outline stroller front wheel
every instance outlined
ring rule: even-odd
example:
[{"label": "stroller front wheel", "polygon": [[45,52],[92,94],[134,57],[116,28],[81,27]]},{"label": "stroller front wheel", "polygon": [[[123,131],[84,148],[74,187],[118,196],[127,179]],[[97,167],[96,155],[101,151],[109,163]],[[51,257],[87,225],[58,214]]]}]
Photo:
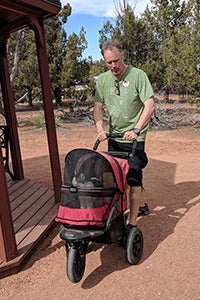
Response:
[{"label": "stroller front wheel", "polygon": [[126,245],[127,259],[130,264],[136,265],[140,260],[142,255],[143,249],[143,236],[142,232],[139,228],[135,227],[137,228],[133,228],[130,232],[127,239]]},{"label": "stroller front wheel", "polygon": [[70,246],[69,245],[65,248],[67,248],[67,263],[66,267],[67,275],[70,281],[74,283],[75,283],[79,282],[82,278],[85,270],[86,254],[88,243],[86,242],[84,243],[77,243]]}]

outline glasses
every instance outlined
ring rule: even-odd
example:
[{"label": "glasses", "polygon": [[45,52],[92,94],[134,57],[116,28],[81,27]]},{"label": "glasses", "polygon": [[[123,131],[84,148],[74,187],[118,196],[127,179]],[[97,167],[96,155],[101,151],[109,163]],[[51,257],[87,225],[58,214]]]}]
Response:
[{"label": "glasses", "polygon": [[119,82],[117,81],[116,80],[114,84],[115,86],[115,91],[116,95],[120,96],[118,95],[120,95],[120,91]]}]

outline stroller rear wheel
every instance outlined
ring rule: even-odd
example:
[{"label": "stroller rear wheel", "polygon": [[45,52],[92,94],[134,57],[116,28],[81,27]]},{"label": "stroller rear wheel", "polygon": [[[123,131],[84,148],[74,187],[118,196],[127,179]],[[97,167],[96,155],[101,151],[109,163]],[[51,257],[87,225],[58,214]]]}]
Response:
[{"label": "stroller rear wheel", "polygon": [[79,282],[82,278],[85,270],[86,254],[87,249],[88,245],[88,242],[84,241],[80,242],[78,242],[71,245],[66,245],[67,263],[66,267],[67,275],[70,281],[74,283],[75,283]]},{"label": "stroller rear wheel", "polygon": [[127,259],[130,264],[136,265],[140,260],[142,255],[143,249],[143,236],[142,232],[139,228],[135,227],[130,232],[127,239],[126,245]]}]

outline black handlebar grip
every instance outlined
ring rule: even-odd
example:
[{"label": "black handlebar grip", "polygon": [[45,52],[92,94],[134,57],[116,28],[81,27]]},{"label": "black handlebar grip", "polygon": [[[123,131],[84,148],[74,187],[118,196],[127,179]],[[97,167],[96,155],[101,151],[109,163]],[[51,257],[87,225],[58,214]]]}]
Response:
[{"label": "black handlebar grip", "polygon": [[97,150],[98,147],[101,141],[98,139],[97,139],[93,147],[93,150]]},{"label": "black handlebar grip", "polygon": [[[106,133],[106,137],[109,138],[122,138],[124,134],[125,133]],[[93,147],[93,150],[97,150],[98,147],[101,141],[98,139],[97,139]]]},{"label": "black handlebar grip", "polygon": [[109,135],[108,133],[109,137],[114,138],[122,138],[124,135],[124,133],[109,133]]}]

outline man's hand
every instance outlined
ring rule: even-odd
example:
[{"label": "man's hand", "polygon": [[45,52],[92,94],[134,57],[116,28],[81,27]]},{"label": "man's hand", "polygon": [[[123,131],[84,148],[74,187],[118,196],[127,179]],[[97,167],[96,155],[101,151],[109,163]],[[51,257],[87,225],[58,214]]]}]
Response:
[{"label": "man's hand", "polygon": [[125,133],[123,137],[124,140],[133,141],[137,139],[138,135],[136,133],[135,134],[133,130],[132,130],[125,132]]},{"label": "man's hand", "polygon": [[97,139],[101,141],[105,141],[103,140],[107,139],[106,133],[107,132],[103,131],[101,132],[97,135]]}]

